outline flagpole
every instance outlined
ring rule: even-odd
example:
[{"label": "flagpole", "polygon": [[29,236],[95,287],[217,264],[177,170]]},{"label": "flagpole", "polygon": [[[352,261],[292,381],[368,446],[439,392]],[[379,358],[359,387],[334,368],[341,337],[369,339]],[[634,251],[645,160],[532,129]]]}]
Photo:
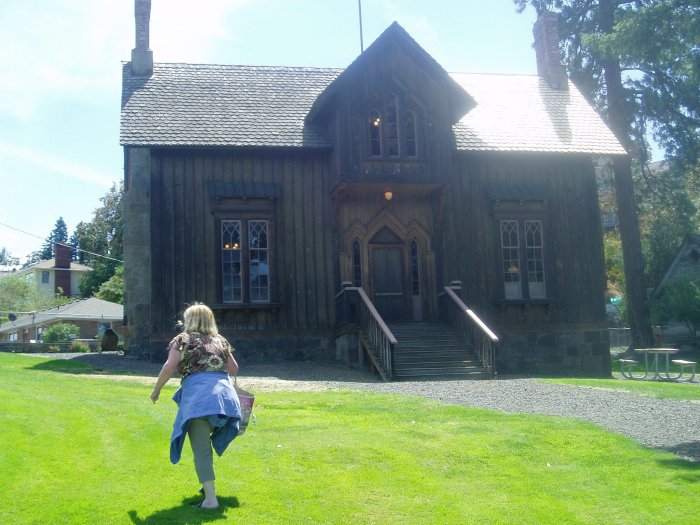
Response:
[{"label": "flagpole", "polygon": [[362,19],[362,15],[361,0],[358,0],[359,20],[360,38],[361,50],[361,54],[364,50],[363,41],[363,32]]}]

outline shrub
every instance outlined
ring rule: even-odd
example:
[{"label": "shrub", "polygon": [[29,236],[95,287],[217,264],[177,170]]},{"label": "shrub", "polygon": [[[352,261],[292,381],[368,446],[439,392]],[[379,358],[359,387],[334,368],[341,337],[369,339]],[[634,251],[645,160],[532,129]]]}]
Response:
[{"label": "shrub", "polygon": [[43,342],[48,343],[67,342],[79,336],[79,327],[73,324],[67,323],[59,323],[52,326],[43,332],[42,338]]},{"label": "shrub", "polygon": [[80,352],[85,353],[90,352],[90,349],[88,345],[84,343],[78,342],[73,342],[70,347],[70,351],[73,352]]}]

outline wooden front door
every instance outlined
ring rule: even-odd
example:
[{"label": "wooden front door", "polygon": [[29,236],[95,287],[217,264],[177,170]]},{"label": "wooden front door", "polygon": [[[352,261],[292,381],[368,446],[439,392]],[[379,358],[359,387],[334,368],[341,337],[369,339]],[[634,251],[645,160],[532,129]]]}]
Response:
[{"label": "wooden front door", "polygon": [[398,321],[407,319],[407,302],[403,248],[396,246],[372,246],[372,274],[373,302],[379,313],[385,321]]}]

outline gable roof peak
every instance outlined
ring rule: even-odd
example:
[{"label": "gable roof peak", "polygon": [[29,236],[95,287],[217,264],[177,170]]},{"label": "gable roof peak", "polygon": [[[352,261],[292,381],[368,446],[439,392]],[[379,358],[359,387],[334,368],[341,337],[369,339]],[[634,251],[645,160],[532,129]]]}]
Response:
[{"label": "gable roof peak", "polygon": [[306,118],[307,122],[312,122],[320,115],[324,113],[329,103],[343,84],[347,83],[349,78],[366,67],[368,63],[377,58],[388,46],[396,45],[408,56],[430,75],[433,79],[445,88],[449,98],[453,122],[455,123],[476,105],[475,101],[428,52],[423,49],[398,22],[394,21],[320,94],[310,110]]}]

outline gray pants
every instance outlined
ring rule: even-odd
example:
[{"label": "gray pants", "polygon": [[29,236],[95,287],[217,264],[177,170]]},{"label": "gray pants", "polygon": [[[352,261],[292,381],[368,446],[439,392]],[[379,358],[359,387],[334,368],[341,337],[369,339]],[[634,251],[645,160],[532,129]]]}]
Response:
[{"label": "gray pants", "polygon": [[210,437],[213,428],[206,418],[198,418],[190,420],[188,432],[191,447],[193,452],[195,468],[200,483],[215,480],[213,464],[213,454]]}]

